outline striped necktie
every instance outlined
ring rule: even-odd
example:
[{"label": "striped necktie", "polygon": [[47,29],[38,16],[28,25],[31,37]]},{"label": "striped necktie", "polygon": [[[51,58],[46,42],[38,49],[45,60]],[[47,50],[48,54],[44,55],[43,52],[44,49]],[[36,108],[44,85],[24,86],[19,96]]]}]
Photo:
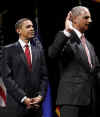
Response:
[{"label": "striped necktie", "polygon": [[92,66],[90,54],[89,50],[86,44],[86,40],[84,35],[81,36],[81,41],[86,53],[88,60],[88,62],[91,68],[92,68]]}]

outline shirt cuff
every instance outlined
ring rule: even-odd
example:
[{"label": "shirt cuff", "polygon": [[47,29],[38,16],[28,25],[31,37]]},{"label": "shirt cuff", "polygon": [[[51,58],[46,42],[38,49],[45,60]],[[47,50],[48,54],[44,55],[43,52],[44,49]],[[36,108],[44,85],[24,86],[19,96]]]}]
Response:
[{"label": "shirt cuff", "polygon": [[64,35],[68,37],[70,37],[72,35],[64,29]]},{"label": "shirt cuff", "polygon": [[21,103],[25,102],[23,101],[28,97],[26,96],[21,99]]}]

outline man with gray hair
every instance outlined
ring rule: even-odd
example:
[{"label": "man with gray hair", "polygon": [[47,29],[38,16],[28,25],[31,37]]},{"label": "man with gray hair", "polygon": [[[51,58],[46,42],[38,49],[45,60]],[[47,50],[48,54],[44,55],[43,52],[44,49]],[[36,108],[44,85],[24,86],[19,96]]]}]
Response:
[{"label": "man with gray hair", "polygon": [[93,47],[89,41],[85,38],[84,32],[88,30],[88,27],[91,22],[92,22],[91,17],[91,15],[89,9],[83,6],[77,6],[73,8],[72,9],[68,14],[66,18],[65,25],[65,29],[62,31],[60,31],[56,34],[54,42],[53,42],[49,48],[48,53],[48,54],[51,59],[55,59],[58,63],[59,77],[59,82],[57,91],[57,95],[56,104],[60,106],[60,117],[88,117],[88,115],[91,115],[95,117],[94,113],[90,114],[92,106],[91,104],[94,104],[94,87],[95,79],[97,74],[96,69],[97,68],[99,64],[98,59],[96,55]]}]

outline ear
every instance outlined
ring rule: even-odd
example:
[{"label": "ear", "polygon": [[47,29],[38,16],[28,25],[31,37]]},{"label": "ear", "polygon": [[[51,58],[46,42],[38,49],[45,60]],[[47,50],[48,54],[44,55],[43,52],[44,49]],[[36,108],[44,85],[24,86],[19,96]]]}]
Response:
[{"label": "ear", "polygon": [[72,21],[75,25],[76,24],[80,21],[79,20],[76,16],[74,17],[73,17]]},{"label": "ear", "polygon": [[16,31],[19,35],[20,33],[20,29],[16,29]]},{"label": "ear", "polygon": [[72,12],[70,10],[70,21],[72,21]]}]

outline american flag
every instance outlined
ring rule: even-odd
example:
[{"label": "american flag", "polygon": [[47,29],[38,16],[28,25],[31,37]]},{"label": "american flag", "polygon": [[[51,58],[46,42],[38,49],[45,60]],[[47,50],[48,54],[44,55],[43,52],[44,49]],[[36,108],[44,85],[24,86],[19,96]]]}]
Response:
[{"label": "american flag", "polygon": [[3,66],[2,68],[3,64],[3,60],[2,62],[3,58],[2,60],[3,56],[3,52],[4,40],[6,37],[5,31],[6,32],[5,28],[1,25],[0,26],[0,107],[6,107],[6,88],[2,79],[2,72]]},{"label": "american flag", "polygon": [[6,107],[6,88],[1,78],[0,79],[0,107]]}]

